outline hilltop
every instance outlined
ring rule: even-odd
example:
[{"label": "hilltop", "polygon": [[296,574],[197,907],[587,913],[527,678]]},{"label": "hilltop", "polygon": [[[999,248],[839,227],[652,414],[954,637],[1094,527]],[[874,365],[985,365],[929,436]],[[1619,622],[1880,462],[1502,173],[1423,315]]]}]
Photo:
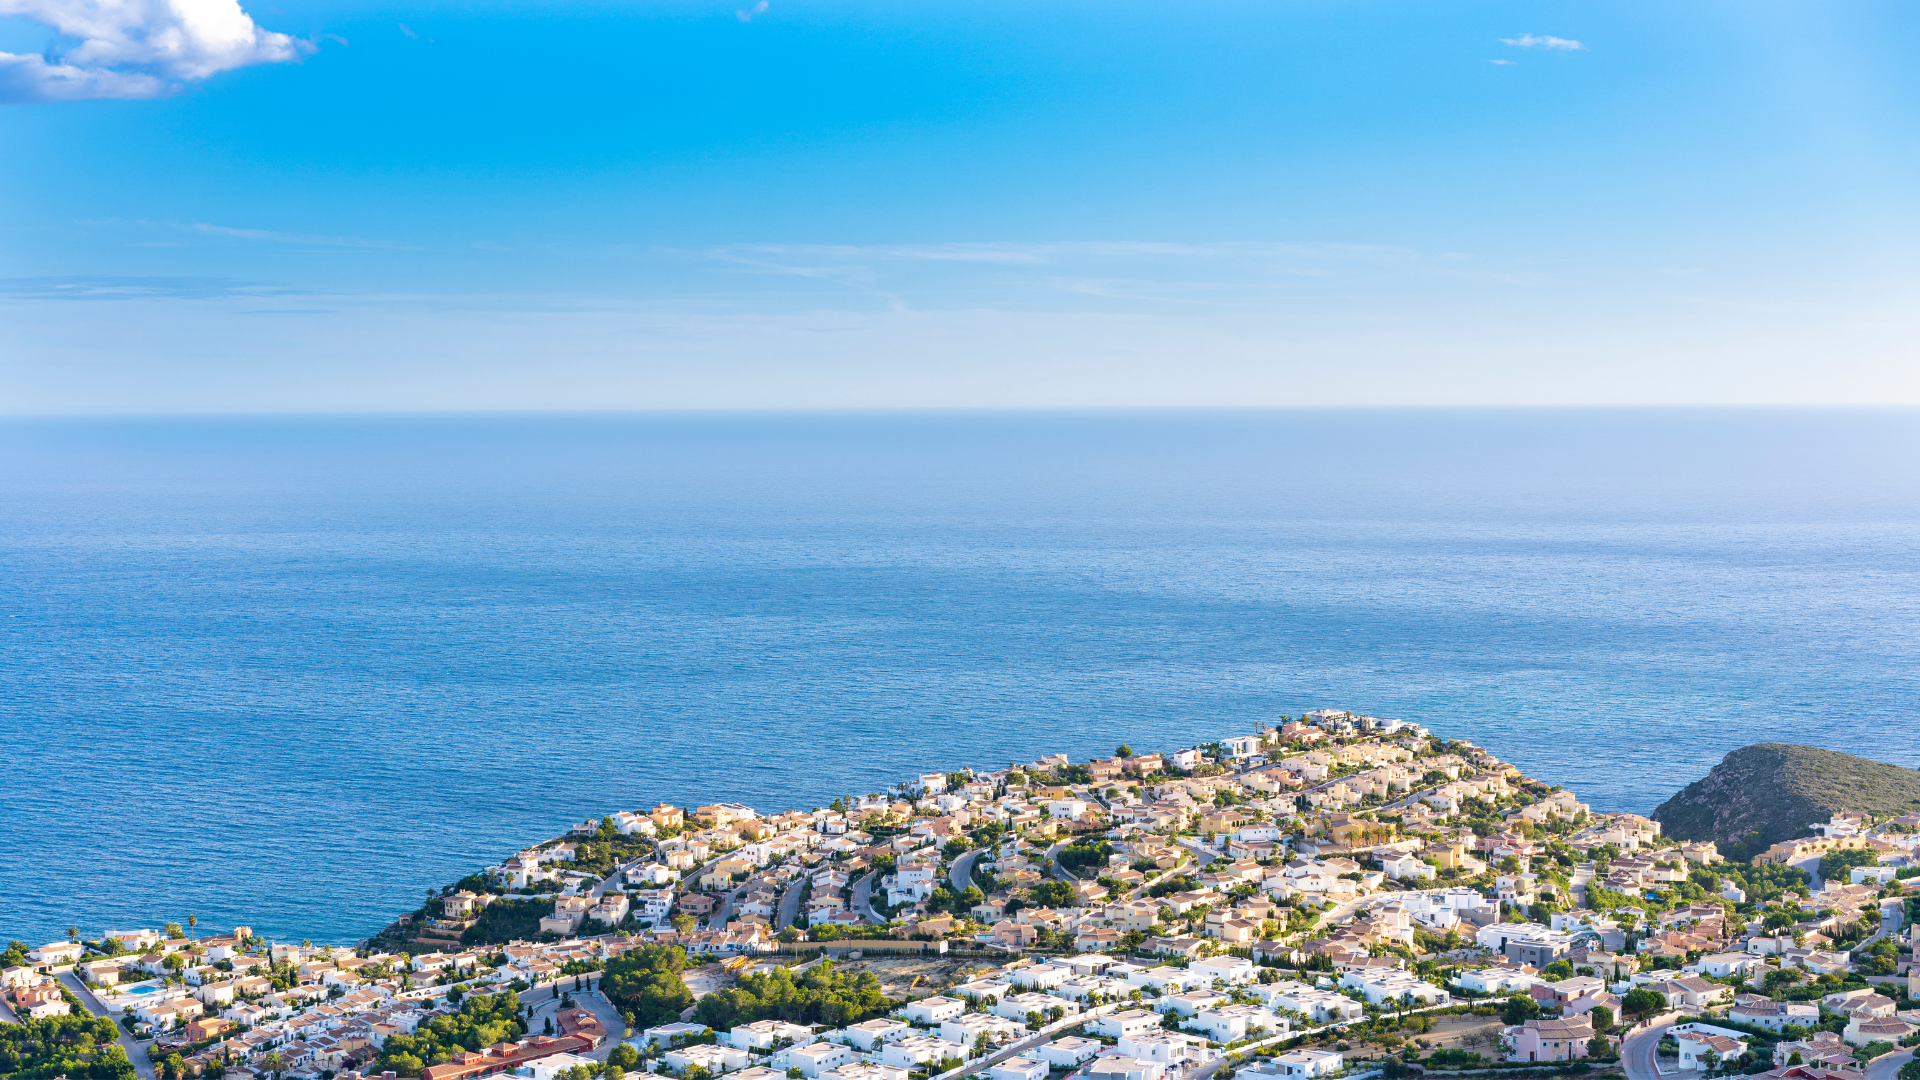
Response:
[{"label": "hilltop", "polygon": [[1809,834],[1813,823],[1827,821],[1835,811],[1859,811],[1878,817],[1894,816],[1920,810],[1920,771],[1816,747],[1762,742],[1732,751],[1702,779],[1687,786],[1652,812],[1669,836],[1684,840],[1715,840],[1734,857],[1758,851],[1774,843]]}]

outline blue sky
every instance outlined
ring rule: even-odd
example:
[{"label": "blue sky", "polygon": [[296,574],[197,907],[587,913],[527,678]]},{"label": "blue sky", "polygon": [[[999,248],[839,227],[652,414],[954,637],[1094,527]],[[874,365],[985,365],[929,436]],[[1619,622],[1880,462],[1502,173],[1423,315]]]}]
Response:
[{"label": "blue sky", "polygon": [[[176,0],[106,10],[78,0],[0,0],[0,296],[0,409],[20,413],[581,408],[1839,402],[1920,402],[1915,245],[1917,10],[1900,4],[1109,4],[706,3],[248,3]],[[219,23],[219,40],[163,55],[155,29]]]}]

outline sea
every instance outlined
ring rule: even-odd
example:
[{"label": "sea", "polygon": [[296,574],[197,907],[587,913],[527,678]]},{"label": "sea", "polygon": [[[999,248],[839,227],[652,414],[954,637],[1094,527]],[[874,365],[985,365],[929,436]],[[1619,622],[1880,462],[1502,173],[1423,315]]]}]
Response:
[{"label": "sea", "polygon": [[606,811],[724,800],[774,812],[885,789],[922,772],[1192,745],[1324,706],[1400,718],[1480,745],[1601,808],[1646,812],[1739,746],[1788,740],[1920,767],[1920,411],[1866,408],[967,412],[43,419],[0,420],[0,938],[41,942],[188,919],[215,930],[244,924],[270,939],[357,942],[456,878]]}]

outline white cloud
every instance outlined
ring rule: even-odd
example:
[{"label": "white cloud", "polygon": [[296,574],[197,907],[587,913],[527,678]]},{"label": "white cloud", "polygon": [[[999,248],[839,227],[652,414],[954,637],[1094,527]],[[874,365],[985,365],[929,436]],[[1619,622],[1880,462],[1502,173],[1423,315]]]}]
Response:
[{"label": "white cloud", "polygon": [[1513,66],[1517,63],[1515,61],[1499,59],[1492,59],[1488,61],[1491,64],[1501,66]]},{"label": "white cloud", "polygon": [[79,44],[51,49],[47,55],[0,53],[0,102],[17,103],[113,98],[152,98],[171,93],[185,83],[243,66],[296,60],[315,49],[309,42],[259,28],[235,0],[0,0],[0,15],[23,16],[45,24]]},{"label": "white cloud", "polygon": [[736,9],[735,13],[738,20],[743,23],[751,22],[754,17],[765,13],[769,8],[768,0],[760,0],[760,2],[750,9]]},{"label": "white cloud", "polygon": [[1567,51],[1584,51],[1586,47],[1580,41],[1548,35],[1536,35],[1524,32],[1520,37],[1499,39],[1504,43],[1518,48],[1542,48]]}]

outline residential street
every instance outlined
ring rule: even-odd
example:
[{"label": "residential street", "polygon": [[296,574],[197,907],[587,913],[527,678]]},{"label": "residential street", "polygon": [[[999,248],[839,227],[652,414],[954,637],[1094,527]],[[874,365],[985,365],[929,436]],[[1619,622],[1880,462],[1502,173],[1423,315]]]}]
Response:
[{"label": "residential street", "polygon": [[805,890],[805,878],[801,877],[794,880],[782,894],[776,917],[775,930],[784,929],[792,925],[800,914],[799,909],[801,895]]},{"label": "residential street", "polygon": [[1666,1028],[1687,1018],[1687,1014],[1671,1013],[1657,1019],[1645,1028],[1626,1037],[1622,1045],[1621,1063],[1628,1080],[1659,1080],[1660,1075],[1655,1066],[1654,1060],[1659,1041]]},{"label": "residential street", "polygon": [[1868,1080],[1894,1080],[1902,1067],[1915,1058],[1915,1050],[1905,1050],[1882,1056],[1869,1063],[1866,1071]]},{"label": "residential street", "polygon": [[876,871],[869,871],[853,883],[851,909],[872,924],[879,925],[885,922],[871,906],[871,895],[873,887],[879,876]]},{"label": "residential street", "polygon": [[[145,1046],[136,1042],[123,1028],[118,1031],[117,1041],[132,1062],[140,1080],[154,1080],[155,1072],[152,1063],[147,1059]],[[111,1013],[70,970],[59,972],[58,977],[65,988],[74,993],[88,1010],[97,1016],[110,1017]]]},{"label": "residential street", "polygon": [[971,875],[973,864],[986,849],[974,849],[963,854],[954,860],[949,873],[950,886],[956,894],[963,893],[972,883]]}]

